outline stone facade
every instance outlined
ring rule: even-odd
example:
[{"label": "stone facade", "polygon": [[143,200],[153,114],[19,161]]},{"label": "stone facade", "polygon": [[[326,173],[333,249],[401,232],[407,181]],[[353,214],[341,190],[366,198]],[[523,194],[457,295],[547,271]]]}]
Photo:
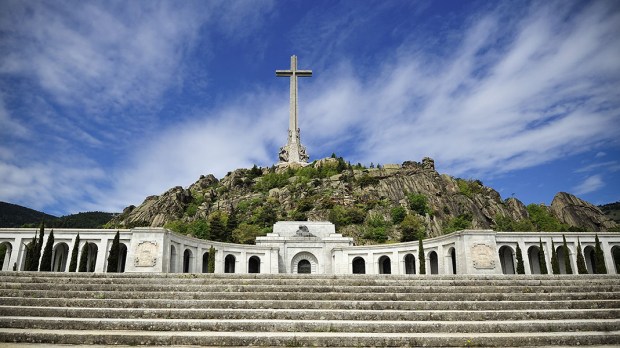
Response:
[{"label": "stone facade", "polygon": [[[362,246],[354,246],[352,239],[336,233],[334,225],[328,222],[287,221],[275,223],[272,233],[256,239],[256,245],[246,245],[208,241],[178,234],[163,228],[139,228],[119,230],[121,248],[120,269],[125,272],[192,273],[207,273],[208,257],[215,257],[215,273],[248,273],[379,274],[420,274],[419,243],[415,242]],[[423,244],[427,274],[514,274],[516,269],[516,245],[521,249],[526,274],[540,274],[539,249],[542,242],[547,268],[551,271],[552,240],[558,253],[561,272],[565,272],[564,258],[568,256],[573,270],[577,270],[577,248],[580,243],[589,273],[595,273],[595,232],[497,232],[490,230],[465,230],[425,240]],[[76,236],[80,236],[80,249],[87,241],[91,246],[87,267],[95,272],[104,272],[107,267],[107,259],[116,230],[92,229],[54,229],[53,271],[67,271]],[[0,242],[8,247],[1,270],[24,270],[25,246],[34,236],[38,229],[5,229],[0,229]],[[620,233],[600,232],[598,234],[608,273],[620,273]],[[567,241],[567,253],[563,247],[563,235]],[[215,255],[208,255],[211,247],[216,250]],[[44,243],[50,233],[46,230]]]}]

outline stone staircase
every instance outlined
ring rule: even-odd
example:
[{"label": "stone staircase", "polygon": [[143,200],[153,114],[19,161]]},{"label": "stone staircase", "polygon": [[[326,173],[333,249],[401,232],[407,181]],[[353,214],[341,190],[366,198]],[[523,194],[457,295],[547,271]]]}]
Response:
[{"label": "stone staircase", "polygon": [[352,275],[346,276],[239,274],[91,274],[0,272],[0,342],[119,345],[296,346],[458,346],[620,345],[620,277],[587,275],[571,276],[384,276]]}]

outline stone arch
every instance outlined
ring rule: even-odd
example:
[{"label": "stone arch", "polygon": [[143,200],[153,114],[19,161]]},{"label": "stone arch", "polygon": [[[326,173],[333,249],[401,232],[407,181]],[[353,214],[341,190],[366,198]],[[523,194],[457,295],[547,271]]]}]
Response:
[{"label": "stone arch", "polygon": [[0,245],[4,246],[4,253],[1,257],[4,259],[0,265],[1,266],[0,270],[3,271],[7,271],[12,269],[10,265],[11,257],[13,248],[11,243],[7,241],[0,243]]},{"label": "stone arch", "polygon": [[[560,272],[560,274],[567,274],[565,259],[568,258],[568,261],[571,262],[570,255],[570,250],[565,250],[565,249],[563,245],[559,245],[556,249],[556,254],[557,254]],[[573,268],[572,263],[571,264],[571,268]]]},{"label": "stone arch", "polygon": [[378,263],[379,270],[379,274],[391,274],[391,260],[388,255],[384,255],[379,258]]},{"label": "stone arch", "polygon": [[528,252],[527,253],[530,266],[530,270],[531,274],[541,274],[540,255],[540,250],[538,246],[532,246],[528,248]]},{"label": "stone arch", "polygon": [[118,273],[124,273],[126,264],[127,254],[128,250],[127,246],[123,243],[119,243],[119,252],[117,270]]},{"label": "stone arch", "polygon": [[620,274],[620,246],[616,245],[611,248],[611,253],[615,270],[617,274]]},{"label": "stone arch", "polygon": [[589,274],[594,274],[596,271],[596,261],[595,250],[593,246],[586,246],[584,249],[584,257],[586,265],[587,270]]},{"label": "stone arch", "polygon": [[169,272],[172,273],[176,273],[177,271],[176,267],[177,259],[177,253],[176,249],[174,245],[171,245],[170,248],[170,255]]},{"label": "stone arch", "polygon": [[67,244],[63,242],[59,242],[54,246],[52,254],[52,265],[51,270],[54,272],[62,272],[66,271],[67,261],[69,254],[69,248]]},{"label": "stone arch", "polygon": [[193,271],[194,257],[192,251],[189,249],[185,249],[183,255],[183,273],[193,273],[194,269]]},{"label": "stone arch", "polygon": [[448,251],[446,256],[449,262],[448,263],[448,274],[457,274],[456,255],[455,248],[451,246],[448,250]]},{"label": "stone arch", "polygon": [[297,273],[300,274],[311,274],[312,272],[312,267],[311,262],[305,259],[301,259],[303,260],[300,260],[297,266]]},{"label": "stone arch", "polygon": [[366,262],[364,258],[359,256],[353,259],[352,264],[352,273],[355,274],[365,274]]},{"label": "stone arch", "polygon": [[251,256],[248,261],[248,273],[260,273],[261,271],[261,261],[259,257],[257,256]]},{"label": "stone arch", "polygon": [[[293,273],[298,273],[299,269],[299,263],[303,260],[307,260],[310,264],[310,270],[312,274],[318,273],[318,261],[316,257],[312,253],[303,251],[304,252],[300,252],[293,257],[291,263],[291,269]],[[308,264],[304,263],[305,267]]]},{"label": "stone arch", "polygon": [[227,273],[235,273],[236,258],[234,255],[230,254],[229,254],[225,257],[224,272]]},{"label": "stone arch", "polygon": [[428,253],[430,269],[430,274],[438,274],[439,267],[438,264],[438,257],[437,252],[433,251],[432,251]]},{"label": "stone arch", "polygon": [[416,266],[415,259],[414,255],[409,253],[405,255],[404,259],[405,267],[405,274],[416,274]]},{"label": "stone arch", "polygon": [[516,274],[515,269],[515,255],[514,250],[509,246],[505,245],[499,248],[499,255],[502,272],[504,274]]},{"label": "stone arch", "polygon": [[204,252],[202,258],[202,273],[208,273],[208,267],[209,259],[210,255],[208,251],[206,252]]},{"label": "stone arch", "polygon": [[95,270],[98,252],[98,246],[94,243],[88,243],[88,251],[87,268],[88,272],[94,272]]}]

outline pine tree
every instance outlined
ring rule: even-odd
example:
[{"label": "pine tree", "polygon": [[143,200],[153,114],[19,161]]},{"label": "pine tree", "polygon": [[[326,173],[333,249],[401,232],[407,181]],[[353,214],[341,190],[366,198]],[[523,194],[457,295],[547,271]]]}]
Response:
[{"label": "pine tree", "polygon": [[596,274],[607,274],[607,271],[605,263],[603,251],[601,247],[599,239],[597,233],[595,236],[595,256],[596,270]]},{"label": "pine tree", "polygon": [[588,272],[586,266],[584,257],[582,252],[580,242],[578,237],[577,256],[577,263],[578,273],[581,274],[587,274]]},{"label": "pine tree", "polygon": [[425,255],[424,251],[422,238],[420,238],[419,241],[419,253],[418,258],[419,256],[420,270],[420,274],[426,274],[425,261]]},{"label": "pine tree", "polygon": [[541,274],[548,274],[548,270],[546,262],[545,253],[541,239],[539,239],[540,244],[539,251],[539,261]]},{"label": "pine tree", "polygon": [[552,241],[552,259],[551,257],[552,270],[553,274],[560,274],[559,262],[558,261],[557,252],[555,248],[553,240]]},{"label": "pine tree", "polygon": [[232,232],[237,228],[239,224],[238,221],[237,214],[236,210],[232,207],[231,208],[231,212],[228,218],[226,226],[226,231],[229,236],[232,236]]},{"label": "pine tree", "polygon": [[119,232],[118,229],[113,240],[110,251],[107,261],[108,262],[106,271],[109,273],[114,273],[118,272],[118,261],[120,249],[120,239]]},{"label": "pine tree", "polygon": [[564,260],[565,264],[566,274],[573,274],[573,272],[570,260],[569,249],[568,250],[566,239],[564,235],[563,236],[563,247],[565,256]]},{"label": "pine tree", "polygon": [[89,249],[89,244],[88,242],[84,243],[84,244],[82,248],[80,257],[79,262],[79,272],[87,272],[88,253]]},{"label": "pine tree", "polygon": [[41,257],[40,271],[45,272],[50,272],[52,269],[52,254],[53,250],[54,238],[53,230],[51,230],[50,234],[46,243],[45,250],[44,248],[42,259]]},{"label": "pine tree", "polygon": [[73,246],[71,259],[69,268],[69,272],[75,272],[77,268],[78,255],[79,251],[79,244],[80,238],[78,233]]},{"label": "pine tree", "polygon": [[219,212],[215,212],[211,217],[210,224],[209,223],[210,228],[211,238],[216,241],[227,242],[228,240],[226,231],[224,226]]},{"label": "pine tree", "polygon": [[215,257],[216,251],[214,247],[212,245],[209,250],[209,257],[207,267],[207,272],[210,273],[214,273],[215,271]]},{"label": "pine tree", "polygon": [[524,264],[523,259],[522,252],[518,244],[517,245],[516,250],[517,266],[516,270],[517,274],[525,274]]}]

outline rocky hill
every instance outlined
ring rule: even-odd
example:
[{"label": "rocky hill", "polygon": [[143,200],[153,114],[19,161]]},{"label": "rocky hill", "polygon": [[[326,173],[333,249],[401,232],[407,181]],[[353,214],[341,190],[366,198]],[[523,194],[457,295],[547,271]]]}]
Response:
[{"label": "rocky hill", "polygon": [[229,173],[220,181],[212,175],[203,176],[188,188],[174,187],[161,195],[147,197],[141,205],[128,207],[110,223],[108,227],[165,226],[177,231],[211,239],[250,243],[256,235],[267,233],[276,220],[328,220],[336,224],[338,230],[346,235],[354,237],[358,244],[411,240],[424,236],[431,237],[465,228],[508,230],[576,230],[603,231],[619,228],[599,208],[568,193],[558,193],[549,207],[542,205],[526,206],[514,197],[503,201],[498,192],[477,180],[465,180],[438,173],[431,158],[425,158],[421,163],[408,161],[400,165],[387,165],[377,168],[366,168],[360,165],[351,166],[342,159],[333,157],[316,161],[304,168],[265,168],[239,169]]}]

